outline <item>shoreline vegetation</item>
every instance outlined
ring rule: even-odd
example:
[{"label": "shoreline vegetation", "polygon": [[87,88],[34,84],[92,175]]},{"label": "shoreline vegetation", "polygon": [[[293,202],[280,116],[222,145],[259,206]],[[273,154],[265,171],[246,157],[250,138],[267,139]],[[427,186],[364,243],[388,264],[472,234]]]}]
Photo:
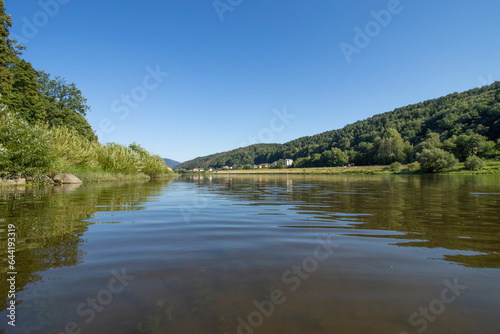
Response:
[{"label": "shoreline vegetation", "polygon": [[[74,129],[62,126],[50,126],[41,122],[31,124],[14,113],[2,111],[0,115],[0,170],[2,181],[23,179],[30,183],[39,184],[52,183],[52,177],[58,173],[71,173],[77,177],[83,182],[96,182],[130,180],[145,180],[163,178],[174,174],[160,156],[152,155],[138,144],[134,142],[127,147],[116,143],[101,144],[97,140],[85,138]],[[7,182],[0,182],[4,187]]]},{"label": "shoreline vegetation", "polygon": [[[131,174],[127,174],[104,172],[81,171],[79,172],[70,173],[77,177],[84,184],[108,183],[115,182],[142,182],[157,181],[170,180],[175,178],[180,175],[176,173],[171,173],[152,177],[143,173]],[[55,182],[43,181],[33,181],[18,183],[11,183],[8,181],[17,181],[25,179],[21,179],[0,179],[0,190],[4,189],[21,187],[42,186],[52,186],[73,187],[73,184],[59,184]],[[46,176],[51,179],[49,175]]]},{"label": "shoreline vegetation", "polygon": [[[426,175],[430,174],[414,168],[410,165],[393,165],[371,166],[332,167],[286,168],[252,169],[225,170],[209,171],[198,172],[186,171],[179,172],[182,175],[235,175],[239,174],[254,175],[265,174],[270,175],[277,174],[288,175],[313,174],[338,175],[343,174],[387,175]],[[454,170],[444,171],[433,173],[435,175],[500,175],[500,161],[487,161],[482,169],[478,170],[468,170],[463,163],[459,163]]]}]

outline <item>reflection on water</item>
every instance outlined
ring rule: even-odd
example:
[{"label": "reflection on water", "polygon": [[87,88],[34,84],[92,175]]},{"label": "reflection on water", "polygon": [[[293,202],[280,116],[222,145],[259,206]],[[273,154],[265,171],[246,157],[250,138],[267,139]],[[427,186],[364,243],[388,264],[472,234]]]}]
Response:
[{"label": "reflection on water", "polygon": [[[16,266],[19,272],[16,278],[17,285],[21,290],[26,284],[38,282],[42,277],[37,273],[53,268],[71,266],[82,263],[83,257],[81,246],[85,241],[84,234],[88,229],[89,224],[83,220],[92,218],[98,211],[112,211],[145,210],[144,202],[154,200],[153,195],[163,190],[164,183],[158,184],[150,183],[146,186],[139,183],[127,183],[117,184],[110,184],[85,186],[80,189],[82,184],[58,186],[49,186],[38,188],[23,187],[15,188],[6,188],[1,192],[0,215],[1,219],[0,226],[2,230],[1,240],[6,240],[6,232],[8,224],[14,224],[18,234],[16,244]],[[7,296],[7,287],[2,284],[1,289],[2,296]],[[7,254],[7,244],[2,242],[2,255]],[[5,265],[0,270],[4,275],[8,271]]]},{"label": "reflection on water", "polygon": [[[182,177],[171,182],[110,184],[75,187],[20,188],[2,192],[0,200],[2,255],[7,258],[6,234],[8,224],[15,224],[18,234],[16,249],[17,322],[15,330],[2,321],[0,328],[8,333],[58,333],[62,332],[103,333],[306,333],[416,333],[428,328],[430,333],[498,333],[500,322],[497,318],[500,270],[500,179],[494,176],[274,176],[265,175],[225,176],[199,175]],[[1,317],[5,319],[8,299],[4,299]],[[2,295],[7,296],[8,286],[1,284]],[[4,278],[8,270],[6,264],[1,269]]]}]

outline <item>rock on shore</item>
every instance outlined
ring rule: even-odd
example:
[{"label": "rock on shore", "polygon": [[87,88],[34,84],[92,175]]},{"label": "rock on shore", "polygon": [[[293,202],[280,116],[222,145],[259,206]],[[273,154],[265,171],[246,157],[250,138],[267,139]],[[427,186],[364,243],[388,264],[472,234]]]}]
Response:
[{"label": "rock on shore", "polygon": [[55,183],[60,184],[77,184],[82,183],[82,181],[72,174],[68,173],[57,173],[54,177],[53,179]]}]

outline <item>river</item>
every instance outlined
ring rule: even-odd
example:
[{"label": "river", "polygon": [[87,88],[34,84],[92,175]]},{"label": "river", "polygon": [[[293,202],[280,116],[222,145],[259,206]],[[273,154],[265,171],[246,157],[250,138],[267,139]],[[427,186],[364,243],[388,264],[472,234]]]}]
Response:
[{"label": "river", "polygon": [[[349,176],[277,175],[194,175],[161,182],[97,184],[77,186],[3,189],[0,200],[0,218],[2,265],[2,305],[0,333],[88,333],[92,334],[177,333],[245,333],[322,333],[500,333],[500,177],[487,175],[469,176],[447,175],[397,176],[353,175]],[[8,229],[15,230],[15,264],[9,269]],[[15,288],[15,296],[9,296],[10,282]]]}]

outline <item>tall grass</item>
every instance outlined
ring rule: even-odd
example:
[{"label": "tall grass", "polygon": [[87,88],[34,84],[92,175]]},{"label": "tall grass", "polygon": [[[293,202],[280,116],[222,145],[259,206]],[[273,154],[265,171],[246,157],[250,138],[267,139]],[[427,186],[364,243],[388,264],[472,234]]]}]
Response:
[{"label": "tall grass", "polygon": [[50,128],[44,124],[32,125],[12,113],[0,111],[0,172],[1,176],[30,176],[48,173],[78,171],[85,175],[92,173],[107,175],[111,173],[122,176],[144,174],[153,177],[163,175],[172,172],[159,156],[151,154],[136,144],[129,147],[115,143],[103,145],[96,141],[88,140],[73,129],[62,127],[54,127]]},{"label": "tall grass", "polygon": [[98,154],[97,158],[99,163],[103,170],[113,172],[127,174],[133,174],[137,173],[141,171],[141,164],[140,157],[138,153],[122,145],[115,143],[110,143],[103,146],[98,150],[97,154]]},{"label": "tall grass", "polygon": [[138,145],[130,145],[130,148],[117,143],[110,143],[103,145],[95,141],[91,141],[78,134],[75,130],[62,127],[56,127],[51,130],[54,140],[54,146],[57,152],[60,166],[72,166],[82,168],[98,169],[107,172],[125,174],[133,174],[142,173],[151,176],[160,175],[171,172],[159,155],[153,155],[141,148],[137,150]]},{"label": "tall grass", "polygon": [[91,141],[81,135],[75,130],[71,128],[61,127],[55,127],[50,129],[50,133],[54,143],[53,146],[53,150],[57,157],[54,167],[62,170],[58,171],[65,171],[70,167],[93,168],[97,166],[98,162],[96,158],[96,154],[100,149],[100,144],[96,141]]},{"label": "tall grass", "polygon": [[158,176],[166,173],[170,173],[172,171],[165,164],[165,163],[161,157],[157,155],[149,155],[145,156],[141,156],[142,168],[142,173],[146,174],[152,177]]},{"label": "tall grass", "polygon": [[22,177],[26,176],[39,177],[50,170],[55,155],[52,149],[54,144],[47,127],[43,124],[39,124],[31,125],[26,121],[17,117],[15,114],[2,110],[0,113],[0,173],[2,177]]}]

